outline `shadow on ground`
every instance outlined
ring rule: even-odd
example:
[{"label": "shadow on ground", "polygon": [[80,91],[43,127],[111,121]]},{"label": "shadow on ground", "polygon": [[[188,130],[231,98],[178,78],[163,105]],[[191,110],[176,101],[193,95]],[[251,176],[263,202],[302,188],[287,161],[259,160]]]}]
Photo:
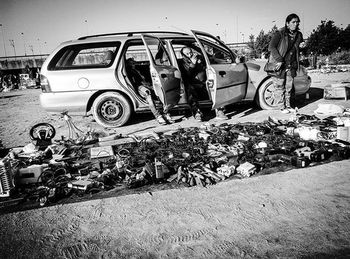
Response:
[{"label": "shadow on ground", "polygon": [[0,99],[8,99],[21,96],[21,94],[16,94],[18,95],[8,95],[0,96]]},{"label": "shadow on ground", "polygon": [[[251,101],[245,101],[225,106],[225,113],[229,119],[239,114],[240,114],[240,117],[246,117],[259,112],[262,111],[260,107],[258,107],[256,103]],[[309,93],[309,98],[307,99],[305,94],[300,95],[296,96],[292,102],[292,106],[295,107],[301,108],[319,100],[323,98],[323,89],[319,88],[310,88]],[[149,111],[144,111],[133,115],[125,126],[130,126],[155,120],[153,114]],[[193,116],[189,107],[185,108],[171,110],[170,113],[174,118],[177,123],[181,122],[184,118],[190,118]],[[213,110],[209,107],[200,108],[203,113],[203,122],[208,122],[216,117],[215,110]],[[155,128],[159,124],[152,125],[146,126],[143,130]]]},{"label": "shadow on ground", "polygon": [[297,96],[296,97],[294,102],[294,106],[300,108],[301,108],[310,104],[311,103],[316,102],[321,99],[323,98],[323,89],[317,88],[310,88],[309,92],[308,93],[309,99],[308,97],[307,99],[305,94]]}]

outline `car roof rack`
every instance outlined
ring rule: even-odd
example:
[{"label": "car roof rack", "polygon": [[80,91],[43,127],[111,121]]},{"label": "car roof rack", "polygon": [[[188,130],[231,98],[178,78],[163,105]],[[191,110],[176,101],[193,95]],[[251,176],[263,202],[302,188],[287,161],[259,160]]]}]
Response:
[{"label": "car roof rack", "polygon": [[185,35],[189,35],[189,34],[181,32],[165,31],[131,31],[133,32],[129,32],[111,33],[101,34],[91,35],[80,37],[79,36],[78,40],[83,40],[88,38],[101,37],[111,36],[122,35],[126,35],[129,37],[134,35],[135,34],[147,33],[156,34],[172,34]]}]

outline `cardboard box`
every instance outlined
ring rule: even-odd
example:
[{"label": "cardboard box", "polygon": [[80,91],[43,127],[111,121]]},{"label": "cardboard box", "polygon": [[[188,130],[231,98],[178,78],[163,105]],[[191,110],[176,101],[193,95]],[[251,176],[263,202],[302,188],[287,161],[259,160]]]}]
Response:
[{"label": "cardboard box", "polygon": [[326,99],[334,99],[341,98],[347,100],[347,88],[350,87],[350,84],[341,83],[339,84],[340,83],[336,84],[326,85],[324,88],[324,93],[323,98]]},{"label": "cardboard box", "polygon": [[346,127],[337,127],[337,139],[338,139],[349,142],[350,140],[350,127],[348,126]]}]

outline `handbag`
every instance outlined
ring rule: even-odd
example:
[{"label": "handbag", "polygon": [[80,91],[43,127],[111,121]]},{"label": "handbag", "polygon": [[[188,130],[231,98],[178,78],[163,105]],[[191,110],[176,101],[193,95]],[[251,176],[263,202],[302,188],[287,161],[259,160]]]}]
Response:
[{"label": "handbag", "polygon": [[264,71],[267,72],[268,75],[273,76],[280,76],[282,72],[282,66],[278,69],[276,69],[276,64],[277,63],[273,62],[268,61],[265,65],[264,67]]},{"label": "handbag", "polygon": [[272,73],[277,72],[282,69],[281,68],[281,66],[277,71],[276,68],[276,64],[277,63],[273,62],[268,61],[265,65],[264,67],[264,71],[268,73]]}]

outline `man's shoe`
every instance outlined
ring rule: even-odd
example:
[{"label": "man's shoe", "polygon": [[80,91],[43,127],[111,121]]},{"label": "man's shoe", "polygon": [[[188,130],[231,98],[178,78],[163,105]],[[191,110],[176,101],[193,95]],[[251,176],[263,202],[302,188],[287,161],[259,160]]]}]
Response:
[{"label": "man's shoe", "polygon": [[290,107],[287,107],[287,109],[288,109],[290,113],[294,113],[298,110]]},{"label": "man's shoe", "polygon": [[286,107],[284,108],[282,108],[281,111],[282,113],[286,114],[290,113],[289,109]]},{"label": "man's shoe", "polygon": [[196,120],[200,122],[202,122],[202,117],[203,117],[202,113],[198,112],[197,112],[194,117],[195,117]]},{"label": "man's shoe", "polygon": [[165,113],[167,114],[164,114],[164,116],[167,122],[171,124],[175,123],[175,120],[171,117],[169,113]]},{"label": "man's shoe", "polygon": [[216,118],[214,119],[224,120],[228,120],[228,117],[224,114],[223,110],[216,110]]},{"label": "man's shoe", "polygon": [[167,123],[163,117],[161,116],[163,115],[160,115],[156,117],[157,122],[162,125],[166,125]]}]

